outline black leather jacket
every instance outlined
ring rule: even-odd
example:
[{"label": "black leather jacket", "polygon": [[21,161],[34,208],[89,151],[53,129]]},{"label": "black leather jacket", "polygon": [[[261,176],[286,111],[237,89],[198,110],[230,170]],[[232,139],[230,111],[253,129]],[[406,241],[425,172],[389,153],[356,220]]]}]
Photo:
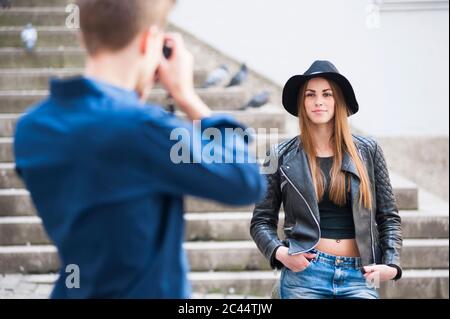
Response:
[{"label": "black leather jacket", "polygon": [[[307,252],[316,246],[321,236],[319,210],[310,172],[307,157],[302,146],[301,140],[299,136],[278,145],[267,156],[264,167],[268,183],[268,190],[264,199],[255,205],[250,228],[251,234],[259,249],[270,262],[272,268],[282,268],[283,266],[275,257],[275,252],[278,247],[284,245],[289,247],[289,254]],[[401,277],[400,258],[402,244],[401,221],[396,204],[384,156],[382,150],[374,140],[367,138],[353,135],[353,139],[367,169],[373,195],[373,202],[371,210],[359,205],[359,174],[354,163],[348,154],[344,154],[341,170],[350,175],[351,185],[351,195],[356,239],[363,265],[378,264],[386,264],[395,265],[400,271]],[[284,231],[287,240],[280,240],[277,234],[278,214],[282,202],[285,214]]]}]

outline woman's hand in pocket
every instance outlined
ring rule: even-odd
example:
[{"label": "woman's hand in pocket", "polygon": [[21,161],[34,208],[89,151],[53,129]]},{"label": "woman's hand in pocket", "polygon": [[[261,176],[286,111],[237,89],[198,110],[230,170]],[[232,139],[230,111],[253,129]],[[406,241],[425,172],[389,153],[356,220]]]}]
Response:
[{"label": "woman's hand in pocket", "polygon": [[290,250],[286,247],[282,246],[277,249],[276,254],[276,259],[280,261],[283,265],[289,269],[294,272],[299,272],[303,271],[308,267],[310,263],[307,259],[312,259],[316,257],[316,254],[306,253],[291,255],[287,252]]}]

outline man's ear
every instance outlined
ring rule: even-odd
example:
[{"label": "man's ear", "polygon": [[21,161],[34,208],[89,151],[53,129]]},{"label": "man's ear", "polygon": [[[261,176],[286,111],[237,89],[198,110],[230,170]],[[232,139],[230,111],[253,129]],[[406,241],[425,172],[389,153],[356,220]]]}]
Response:
[{"label": "man's ear", "polygon": [[140,42],[140,52],[143,56],[144,55],[148,54],[151,49],[151,39],[157,35],[160,29],[156,26],[151,26],[151,27],[142,32]]}]

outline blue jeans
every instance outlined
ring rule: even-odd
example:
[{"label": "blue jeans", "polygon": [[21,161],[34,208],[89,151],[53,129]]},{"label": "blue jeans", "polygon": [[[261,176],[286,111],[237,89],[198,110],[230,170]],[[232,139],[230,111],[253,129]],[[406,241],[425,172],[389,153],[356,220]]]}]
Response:
[{"label": "blue jeans", "polygon": [[300,272],[296,273],[285,267],[282,270],[280,280],[280,299],[320,299],[343,298],[366,299],[378,299],[379,295],[376,289],[367,284],[362,272],[361,271],[361,258],[334,256],[315,250],[309,252],[317,254],[306,269]]}]

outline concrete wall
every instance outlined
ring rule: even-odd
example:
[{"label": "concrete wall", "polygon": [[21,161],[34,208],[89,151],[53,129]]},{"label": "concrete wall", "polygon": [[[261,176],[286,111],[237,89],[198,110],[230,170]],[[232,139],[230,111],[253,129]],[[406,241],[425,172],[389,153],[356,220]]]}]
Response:
[{"label": "concrete wall", "polygon": [[378,140],[385,154],[389,168],[399,174],[405,176],[427,190],[445,200],[449,202],[449,143],[448,138],[440,137],[405,137],[401,138],[391,137],[379,137]]}]

